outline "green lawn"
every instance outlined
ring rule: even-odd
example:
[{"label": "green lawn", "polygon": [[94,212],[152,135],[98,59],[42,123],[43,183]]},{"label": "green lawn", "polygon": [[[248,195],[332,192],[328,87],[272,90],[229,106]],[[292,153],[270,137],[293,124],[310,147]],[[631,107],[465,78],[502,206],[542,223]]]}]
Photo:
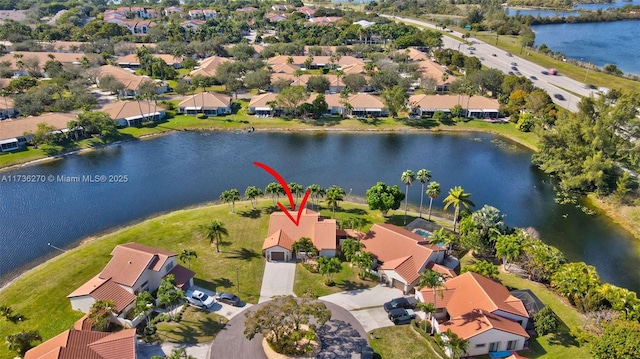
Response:
[{"label": "green lawn", "polygon": [[441,359],[432,350],[428,341],[411,329],[410,325],[401,325],[375,329],[375,338],[370,338],[370,345],[379,356],[379,358],[386,359]]},{"label": "green lawn", "polygon": [[[249,203],[236,203],[236,214],[230,213],[228,205],[221,205],[178,211],[149,220],[104,236],[98,240],[86,239],[86,244],[60,255],[31,271],[0,292],[0,303],[11,306],[16,315],[21,314],[26,320],[17,323],[7,322],[0,325],[0,338],[24,330],[38,330],[45,340],[50,338],[71,327],[83,314],[72,310],[66,296],[86,281],[100,272],[110,258],[109,254],[116,245],[133,241],[173,251],[178,253],[185,249],[194,249],[199,257],[194,259],[191,267],[196,273],[195,283],[210,290],[227,291],[237,294],[244,301],[256,304],[259,294],[264,266],[261,248],[268,224],[268,214],[264,212],[266,205],[260,210],[252,211]],[[230,234],[224,239],[221,253],[216,253],[214,247],[210,246],[199,226],[207,223],[216,218],[224,223]],[[0,345],[0,358],[11,357],[5,345]],[[236,290],[236,268],[239,268],[240,293]]]},{"label": "green lawn", "polygon": [[183,314],[182,320],[178,323],[174,322],[166,322],[158,323],[157,328],[158,328],[157,335],[163,341],[177,343],[185,343],[189,344],[204,343],[213,340],[219,331],[223,328],[227,321],[225,318],[217,314],[205,311],[199,308],[189,306]]},{"label": "green lawn", "polygon": [[370,280],[362,280],[358,278],[357,268],[352,268],[348,262],[342,263],[342,270],[334,276],[335,285],[331,286],[324,285],[323,276],[317,273],[312,273],[302,266],[302,264],[297,264],[296,268],[295,279],[293,290],[297,296],[302,296],[306,293],[313,293],[314,296],[319,297],[344,291],[370,288],[378,284],[378,281]]}]

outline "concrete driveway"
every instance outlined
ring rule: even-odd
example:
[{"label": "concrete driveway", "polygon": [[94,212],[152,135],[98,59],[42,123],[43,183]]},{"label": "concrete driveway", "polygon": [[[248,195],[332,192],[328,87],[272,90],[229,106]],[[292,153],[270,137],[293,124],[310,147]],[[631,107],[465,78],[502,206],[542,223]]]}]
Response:
[{"label": "concrete driveway", "polygon": [[267,261],[265,267],[261,289],[259,303],[271,300],[272,297],[280,295],[295,295],[293,292],[293,287],[295,275],[296,263],[290,262],[273,262]]},{"label": "concrete driveway", "polygon": [[393,326],[394,324],[389,320],[387,312],[381,307],[374,308],[355,310],[351,310],[350,312],[360,323],[367,332],[380,328],[384,327]]},{"label": "concrete driveway", "polygon": [[[217,302],[210,308],[208,310],[215,313],[220,315],[230,320],[231,319],[246,309],[252,306],[252,304],[243,302],[241,301],[239,306],[237,307],[215,301]],[[197,287],[192,288],[203,292],[209,296],[215,297],[216,293],[212,291],[203,288]]]},{"label": "concrete driveway", "polygon": [[137,352],[136,359],[150,359],[154,356],[164,357],[169,355],[173,349],[181,348],[185,348],[187,354],[197,359],[205,359],[210,357],[210,352],[211,342],[196,344],[180,344],[172,343],[152,344],[148,344],[142,341],[138,341],[136,350]]},{"label": "concrete driveway", "polygon": [[321,297],[319,299],[329,302],[334,303],[339,306],[348,310],[354,310],[366,308],[379,307],[385,303],[395,298],[403,296],[403,293],[397,289],[379,285],[370,289],[347,291],[333,294]]}]

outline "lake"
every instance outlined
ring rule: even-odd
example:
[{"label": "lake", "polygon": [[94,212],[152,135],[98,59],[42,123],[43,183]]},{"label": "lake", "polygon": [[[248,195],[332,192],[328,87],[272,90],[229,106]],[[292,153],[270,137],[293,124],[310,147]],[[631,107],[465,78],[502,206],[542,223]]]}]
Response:
[{"label": "lake", "polygon": [[[0,172],[0,177],[31,174],[45,176],[44,183],[0,182],[0,232],[2,236],[0,275],[57,252],[46,243],[59,247],[69,246],[84,238],[117,227],[133,223],[155,214],[217,200],[222,191],[237,187],[242,194],[248,185],[264,186],[275,179],[252,163],[257,160],[275,169],[287,180],[306,185],[317,183],[324,187],[339,185],[353,196],[365,197],[365,191],[378,181],[399,185],[404,192],[400,176],[403,170],[430,169],[434,181],[441,183],[443,193],[434,203],[434,207],[442,209],[442,200],[450,188],[459,185],[469,192],[478,209],[488,203],[507,214],[506,223],[511,226],[535,227],[545,241],[557,246],[572,260],[583,260],[597,267],[603,280],[638,291],[640,287],[639,256],[632,237],[603,216],[588,216],[573,207],[555,204],[553,189],[548,177],[530,164],[531,151],[489,134],[421,134],[259,133],[211,132],[176,132],[148,140],[128,142],[121,145],[24,168]],[[409,189],[409,202],[419,204],[420,188],[419,181]],[[126,176],[127,183],[101,182],[100,176]],[[94,182],[83,180],[82,176],[91,176]],[[64,178],[78,182],[62,182]]]}]

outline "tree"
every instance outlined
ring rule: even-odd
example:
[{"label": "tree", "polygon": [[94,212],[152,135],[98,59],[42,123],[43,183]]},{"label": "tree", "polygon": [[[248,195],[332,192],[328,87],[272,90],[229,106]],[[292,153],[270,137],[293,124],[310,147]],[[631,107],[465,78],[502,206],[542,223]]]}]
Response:
[{"label": "tree", "polygon": [[255,210],[257,205],[257,198],[263,195],[264,193],[261,189],[255,186],[248,186],[246,189],[244,194],[246,198],[250,200],[253,209]]},{"label": "tree", "polygon": [[240,194],[238,190],[234,188],[226,191],[223,191],[220,196],[220,200],[226,203],[230,203],[230,208],[232,213],[235,213],[235,202],[239,200],[240,200]]},{"label": "tree", "polygon": [[186,353],[186,349],[183,347],[184,348],[179,348],[173,349],[169,355],[167,356],[160,357],[156,356],[152,357],[152,359],[165,359],[163,358],[170,359],[196,359],[196,358]]},{"label": "tree", "polygon": [[304,192],[304,188],[303,186],[299,184],[294,182],[290,182],[289,184],[288,182],[288,188],[290,192],[294,195],[294,203],[298,203],[297,202],[300,197]]},{"label": "tree", "polygon": [[[450,357],[453,359],[459,359],[463,353],[465,353],[469,345],[469,341],[462,338],[455,334],[449,327],[446,332],[438,334],[438,340],[443,346],[449,350],[451,354]],[[442,339],[443,335],[447,339]]]},{"label": "tree", "polygon": [[320,185],[316,184],[312,184],[307,187],[307,190],[311,191],[310,192],[310,197],[312,198],[312,202],[315,198],[315,202],[316,210],[318,207],[318,201],[319,199],[324,197],[326,193],[325,189],[320,186]]},{"label": "tree", "polygon": [[341,251],[347,261],[351,262],[355,255],[359,252],[364,248],[364,244],[360,241],[348,238],[348,239],[344,240],[341,246]]},{"label": "tree", "polygon": [[541,336],[550,333],[555,333],[559,325],[559,321],[556,315],[553,311],[549,306],[546,306],[533,315],[534,324],[536,332]]},{"label": "tree", "polygon": [[409,169],[408,169],[401,173],[401,181],[406,185],[405,198],[405,203],[404,222],[405,226],[406,224],[406,219],[408,207],[408,193],[409,187],[413,182],[415,179],[415,175],[413,171]]},{"label": "tree", "polygon": [[180,253],[179,258],[183,263],[188,264],[188,267],[190,270],[191,266],[191,260],[198,257],[196,251],[194,250],[189,249],[185,249]]},{"label": "tree", "polygon": [[318,119],[324,115],[327,114],[328,110],[328,105],[323,94],[318,94],[311,104],[311,108],[315,119]]},{"label": "tree", "polygon": [[444,297],[443,289],[446,288],[444,284],[445,280],[442,274],[429,269],[420,274],[418,287],[421,289],[425,287],[430,288],[433,292],[433,305],[437,310],[437,296]]},{"label": "tree", "polygon": [[82,128],[87,134],[98,134],[102,136],[109,136],[114,137],[118,135],[117,126],[117,122],[111,118],[110,118],[108,114],[102,111],[83,111],[77,115],[77,120],[69,122],[68,127],[71,130]]},{"label": "tree", "polygon": [[395,86],[399,84],[401,79],[398,72],[390,69],[384,69],[372,74],[370,82],[371,86],[382,91],[391,89]]},{"label": "tree", "polygon": [[498,280],[499,275],[499,271],[496,265],[486,260],[482,260],[477,262],[472,265],[468,265],[463,268],[461,272],[464,273],[469,272],[473,272],[495,280]]},{"label": "tree", "polygon": [[280,194],[284,194],[285,193],[284,189],[280,183],[276,182],[270,182],[265,188],[265,193],[270,194],[272,198],[273,204],[275,206]]},{"label": "tree", "polygon": [[19,357],[23,357],[28,350],[34,347],[33,342],[38,341],[43,341],[38,331],[22,331],[15,334],[8,335],[6,338],[6,344],[9,350],[13,351],[17,353]]},{"label": "tree", "polygon": [[245,83],[248,88],[263,90],[269,85],[271,84],[271,75],[268,70],[263,69],[259,69],[249,73],[245,77]]},{"label": "tree", "polygon": [[284,108],[286,112],[290,114],[295,117],[297,113],[297,108],[300,104],[304,102],[309,98],[309,94],[304,87],[300,86],[291,86],[281,90],[276,97],[276,103]]},{"label": "tree", "polygon": [[606,325],[602,336],[596,338],[591,344],[591,353],[595,359],[632,359],[638,357],[638,348],[640,348],[640,325],[637,321],[618,320]]},{"label": "tree", "polygon": [[147,291],[144,291],[136,296],[134,304],[134,312],[136,316],[142,315],[146,324],[147,328],[151,328],[152,324],[150,319],[150,315],[155,308],[155,300],[151,294]]},{"label": "tree", "polygon": [[11,318],[13,311],[11,307],[9,305],[3,304],[4,305],[0,305],[0,316],[6,318],[4,319],[8,320]]},{"label": "tree", "polygon": [[585,311],[582,302],[589,293],[597,289],[600,285],[600,279],[595,268],[582,262],[570,262],[562,265],[551,277],[551,285],[559,295],[563,296],[569,300],[571,304],[576,305],[580,310]]},{"label": "tree", "polygon": [[396,119],[399,111],[404,110],[406,106],[407,98],[408,98],[405,89],[400,86],[396,85],[392,87],[394,88],[384,90],[381,95],[382,100],[387,107],[391,116]]},{"label": "tree", "polygon": [[189,90],[189,85],[186,81],[180,80],[179,79],[176,83],[176,84],[174,87],[174,91],[180,95],[182,96],[186,95]]},{"label": "tree", "polygon": [[356,93],[363,89],[367,85],[367,81],[365,77],[357,73],[349,74],[344,76],[342,80],[346,88],[348,88],[351,92]]},{"label": "tree", "polygon": [[359,279],[365,279],[367,274],[373,267],[374,262],[375,258],[372,253],[364,251],[358,251],[351,259],[352,263],[359,268]]},{"label": "tree", "polygon": [[444,210],[446,211],[450,206],[454,206],[454,218],[453,231],[456,232],[456,227],[460,212],[460,208],[462,205],[465,209],[469,209],[469,206],[476,206],[469,198],[472,194],[464,192],[463,187],[457,186],[449,190],[449,195],[442,201],[445,203]]},{"label": "tree", "polygon": [[120,92],[125,89],[124,83],[117,79],[111,74],[107,74],[99,78],[98,85],[100,89],[109,91],[112,94],[116,94],[119,100]]},{"label": "tree", "polygon": [[292,244],[292,249],[294,253],[299,256],[301,252],[305,252],[305,260],[308,258],[314,258],[317,256],[318,252],[313,243],[311,239],[307,237],[303,237],[298,240]]},{"label": "tree", "polygon": [[[421,193],[420,204],[419,217],[422,218],[422,210],[423,198],[424,192],[425,194],[424,187],[425,183],[429,182],[431,178],[431,174],[429,170],[425,169],[421,169],[417,171],[416,175],[416,179],[421,182]],[[408,188],[407,191],[408,193]]]},{"label": "tree", "polygon": [[342,268],[342,265],[337,257],[334,257],[330,259],[325,257],[319,257],[317,261],[318,263],[318,270],[320,274],[324,276],[324,281],[326,285],[330,285],[334,283],[333,278],[334,274],[340,272]]},{"label": "tree", "polygon": [[209,225],[203,226],[202,227],[206,232],[206,237],[210,242],[211,245],[215,240],[216,248],[216,252],[220,252],[219,247],[219,243],[223,236],[228,236],[228,230],[224,227],[223,223],[216,219],[212,221]]},{"label": "tree", "polygon": [[502,257],[504,269],[508,271],[508,263],[517,259],[521,254],[523,250],[524,246],[524,239],[520,233],[514,233],[516,234],[504,235],[498,235],[495,245],[496,252],[496,256]]},{"label": "tree", "polygon": [[157,295],[158,299],[158,304],[165,306],[166,308],[170,310],[170,315],[173,321],[175,318],[175,311],[171,310],[174,308],[185,300],[185,295],[183,291],[176,286],[176,282],[175,277],[172,273],[162,278],[160,286],[159,286]]},{"label": "tree", "polygon": [[324,76],[320,75],[318,76],[310,76],[307,82],[307,86],[308,90],[321,94],[323,94],[329,90],[331,86],[330,81]]},{"label": "tree", "polygon": [[378,209],[385,218],[389,210],[395,210],[399,208],[402,201],[405,197],[405,194],[400,191],[397,185],[392,186],[388,186],[383,182],[376,182],[378,183],[366,191],[366,196],[369,209],[374,210]]},{"label": "tree", "polygon": [[441,188],[439,183],[437,182],[430,182],[426,191],[426,193],[430,198],[429,209],[428,220],[430,221],[432,209],[432,204],[433,200],[437,198],[440,194],[441,192]]},{"label": "tree", "polygon": [[335,217],[335,209],[339,206],[339,202],[343,200],[345,195],[345,190],[338,186],[334,185],[327,189],[326,194],[327,205],[331,207],[333,212],[332,218]]},{"label": "tree", "polygon": [[106,331],[109,327],[115,306],[115,302],[112,300],[96,300],[93,304],[88,314],[88,318],[92,324],[92,329],[99,331]]},{"label": "tree", "polygon": [[522,257],[521,256],[523,266],[529,273],[529,279],[532,280],[544,283],[550,283],[551,277],[566,260],[564,254],[554,246],[550,246],[537,239],[529,239],[525,242],[524,253]]}]

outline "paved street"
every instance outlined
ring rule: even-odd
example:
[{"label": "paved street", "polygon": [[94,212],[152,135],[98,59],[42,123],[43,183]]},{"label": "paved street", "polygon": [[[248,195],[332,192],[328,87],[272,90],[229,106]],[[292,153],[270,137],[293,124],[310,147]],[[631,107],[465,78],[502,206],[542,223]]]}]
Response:
[{"label": "paved street", "polygon": [[295,295],[293,292],[293,286],[295,274],[296,263],[290,262],[271,262],[267,261],[265,267],[261,289],[259,303],[262,303],[271,300],[272,297],[278,295]]},{"label": "paved street", "polygon": [[[588,96],[597,92],[596,90],[582,88],[583,83],[574,80],[564,76],[561,73],[557,75],[545,75],[541,72],[549,70],[526,59],[526,53],[522,54],[513,54],[509,56],[503,51],[492,45],[474,38],[470,38],[473,43],[471,46],[475,48],[473,56],[478,57],[482,64],[490,68],[496,68],[506,73],[513,71],[511,63],[515,61],[518,71],[525,77],[535,76],[536,80],[532,79],[534,85],[545,90],[555,103],[573,112],[577,111],[577,104],[581,99],[568,91],[584,96]],[[459,50],[468,56],[468,45],[461,42],[448,36],[443,36],[444,47]],[[435,29],[435,25],[417,20],[387,15],[379,15],[384,17],[393,18],[399,21],[412,24]],[[463,34],[455,31],[448,34],[461,38]],[[555,94],[563,95],[564,101],[554,97]],[[495,58],[492,54],[496,54]]]}]

